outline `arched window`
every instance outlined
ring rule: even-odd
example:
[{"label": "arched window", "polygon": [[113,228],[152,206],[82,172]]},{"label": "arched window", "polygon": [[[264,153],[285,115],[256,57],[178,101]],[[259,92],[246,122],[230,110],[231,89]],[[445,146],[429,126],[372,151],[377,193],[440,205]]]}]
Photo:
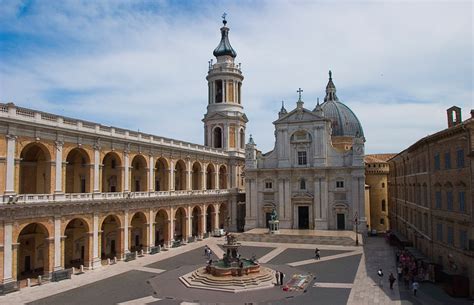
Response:
[{"label": "arched window", "polygon": [[214,148],[222,148],[222,131],[220,127],[215,127],[213,131],[213,140]]}]

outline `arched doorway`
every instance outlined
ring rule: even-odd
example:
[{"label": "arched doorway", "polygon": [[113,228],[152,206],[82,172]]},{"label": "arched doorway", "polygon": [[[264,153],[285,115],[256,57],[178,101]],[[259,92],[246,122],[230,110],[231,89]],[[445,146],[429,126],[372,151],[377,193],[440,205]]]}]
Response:
[{"label": "arched doorway", "polygon": [[169,173],[169,167],[167,162],[166,159],[165,159],[161,157],[157,160],[156,164],[155,175],[155,191],[169,191],[169,185],[168,181]]},{"label": "arched doorway", "polygon": [[195,162],[193,165],[192,170],[192,189],[195,190],[200,190],[201,188],[201,181],[202,183],[201,174],[202,176],[201,170],[201,166],[199,162]]},{"label": "arched doorway", "polygon": [[197,206],[193,208],[192,213],[192,219],[191,217],[192,223],[192,236],[195,237],[202,237],[202,229],[201,213],[201,209]]},{"label": "arched doorway", "polygon": [[216,229],[215,222],[215,209],[213,205],[211,204],[207,207],[206,212],[206,232],[212,232],[215,227]]},{"label": "arched doorway", "polygon": [[219,220],[218,227],[222,229],[223,229],[228,226],[228,223],[226,222],[230,221],[227,219],[229,215],[228,214],[228,209],[227,204],[223,203],[222,203],[219,208],[218,222]]},{"label": "arched doorway", "polygon": [[132,181],[131,182],[131,192],[143,192],[147,191],[148,178],[147,175],[147,163],[145,159],[142,155],[138,155],[133,158],[132,162],[131,177]]},{"label": "arched doorway", "polygon": [[206,171],[206,189],[210,190],[211,189],[215,189],[215,168],[213,164],[211,163],[209,164],[208,165]]},{"label": "arched doorway", "polygon": [[122,248],[122,234],[120,221],[118,217],[114,215],[108,215],[103,221],[101,227],[102,234],[101,245],[101,258],[104,259],[110,258],[113,259],[114,257],[121,258]]},{"label": "arched doorway", "polygon": [[155,218],[155,246],[161,245],[162,247],[168,244],[169,240],[169,225],[170,223],[167,212],[164,210],[159,210]]},{"label": "arched doorway", "polygon": [[24,147],[20,154],[19,183],[19,194],[47,194],[51,193],[51,156],[47,148],[43,145],[39,143],[30,143]]},{"label": "arched doorway", "polygon": [[133,215],[131,222],[130,229],[130,236],[129,247],[131,252],[137,251],[146,250],[147,242],[147,222],[145,214],[141,212],[138,212]]},{"label": "arched doorway", "polygon": [[219,171],[219,189],[227,189],[227,171],[225,166],[223,165],[221,165]]},{"label": "arched doorway", "polygon": [[27,278],[34,278],[39,275],[48,274],[51,268],[49,258],[49,252],[50,243],[48,242],[49,234],[47,229],[43,224],[37,223],[31,223],[22,229],[18,237],[18,245],[17,277],[19,280]]},{"label": "arched doorway", "polygon": [[181,207],[176,210],[175,214],[174,229],[174,240],[178,240],[185,241],[187,240],[186,223],[186,212],[184,208]]},{"label": "arched doorway", "polygon": [[213,140],[214,148],[222,148],[222,131],[220,127],[215,127],[213,131]]},{"label": "arched doorway", "polygon": [[186,166],[183,160],[178,160],[175,166],[175,190],[185,190],[186,188]]},{"label": "arched doorway", "polygon": [[67,164],[66,169],[66,177],[65,181],[66,187],[66,193],[87,193],[91,192],[91,182],[90,184],[91,168],[90,159],[88,155],[84,149],[78,148],[73,148],[68,154],[66,160]]},{"label": "arched doorway", "polygon": [[76,218],[69,221],[66,227],[64,234],[66,237],[64,244],[64,260],[65,268],[69,268],[74,267],[78,268],[82,265],[86,265],[90,261],[89,254],[89,228],[86,221],[80,218]]},{"label": "arched doorway", "polygon": [[102,192],[122,192],[122,167],[119,156],[114,152],[108,152],[103,159],[102,178]]}]

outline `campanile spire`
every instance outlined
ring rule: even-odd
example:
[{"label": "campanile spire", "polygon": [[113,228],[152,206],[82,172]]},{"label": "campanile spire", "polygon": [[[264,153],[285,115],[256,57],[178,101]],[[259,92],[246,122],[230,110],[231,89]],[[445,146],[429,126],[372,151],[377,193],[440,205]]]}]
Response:
[{"label": "campanile spire", "polygon": [[229,39],[229,29],[227,26],[226,14],[224,12],[223,17],[223,27],[220,28],[221,35],[221,39],[213,54],[217,58],[217,62],[209,61],[209,70],[206,78],[208,82],[208,101],[207,112],[203,117],[205,137],[204,136],[205,145],[216,148],[244,155],[245,149],[245,131],[247,119],[243,111],[241,92],[243,77],[240,63],[236,65],[235,60],[237,54],[230,44]]}]

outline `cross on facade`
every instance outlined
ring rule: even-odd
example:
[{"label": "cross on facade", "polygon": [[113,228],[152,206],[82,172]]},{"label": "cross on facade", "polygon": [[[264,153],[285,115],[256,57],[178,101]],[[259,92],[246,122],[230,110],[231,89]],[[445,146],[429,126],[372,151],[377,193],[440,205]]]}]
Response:
[{"label": "cross on facade", "polygon": [[300,87],[297,91],[298,94],[299,92],[299,100],[301,100],[301,94],[303,91]]},{"label": "cross on facade", "polygon": [[226,19],[227,13],[224,12],[222,16],[223,20],[226,21]]}]

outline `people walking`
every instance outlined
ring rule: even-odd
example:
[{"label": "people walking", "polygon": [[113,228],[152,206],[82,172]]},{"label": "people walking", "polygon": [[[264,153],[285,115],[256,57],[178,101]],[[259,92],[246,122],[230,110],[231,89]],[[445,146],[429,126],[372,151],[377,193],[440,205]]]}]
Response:
[{"label": "people walking", "polygon": [[398,280],[400,281],[402,280],[403,270],[400,264],[399,264],[397,268]]},{"label": "people walking", "polygon": [[315,250],[315,258],[316,260],[320,260],[320,251],[317,247]]},{"label": "people walking", "polygon": [[276,271],[275,274],[276,282],[276,286],[280,285],[279,284],[280,275],[279,271]]},{"label": "people walking", "polygon": [[380,280],[379,282],[379,286],[382,287],[383,287],[383,273],[382,269],[380,269],[377,271],[377,275],[378,275]]},{"label": "people walking", "polygon": [[419,283],[416,280],[412,283],[412,287],[414,296],[417,296],[417,291],[419,287]]},{"label": "people walking", "polygon": [[280,285],[283,285],[284,276],[285,276],[283,272],[280,272]]},{"label": "people walking", "polygon": [[395,278],[393,274],[394,273],[390,273],[389,277],[390,289],[393,289],[393,285],[396,279]]},{"label": "people walking", "polygon": [[204,250],[204,256],[207,256],[208,254],[208,249],[209,249],[207,245],[205,245]]}]

